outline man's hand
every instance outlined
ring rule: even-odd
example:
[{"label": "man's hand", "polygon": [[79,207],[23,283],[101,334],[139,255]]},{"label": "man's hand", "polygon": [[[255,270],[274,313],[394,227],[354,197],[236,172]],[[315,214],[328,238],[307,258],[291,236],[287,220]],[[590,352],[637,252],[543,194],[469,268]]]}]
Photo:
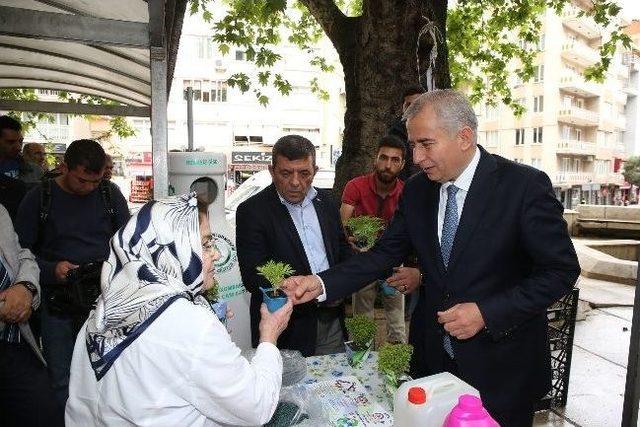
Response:
[{"label": "man's hand", "polygon": [[361,248],[356,245],[356,238],[353,236],[348,236],[347,239],[347,241],[353,250],[357,253],[366,252],[366,249]]},{"label": "man's hand", "polygon": [[462,340],[471,338],[484,328],[485,322],[479,309],[476,303],[461,303],[454,306],[447,310],[442,312],[438,312],[438,322],[444,325],[444,329],[452,336]]},{"label": "man's hand", "polygon": [[0,306],[0,319],[7,323],[22,323],[29,319],[32,309],[32,301],[33,297],[30,291],[24,286],[17,284],[1,292],[0,293],[0,301],[4,302]]},{"label": "man's hand", "polygon": [[421,274],[419,269],[410,267],[394,267],[394,274],[386,280],[388,284],[396,288],[399,292],[407,294],[415,291],[420,285]]},{"label": "man's hand", "polygon": [[57,279],[61,282],[62,282],[66,281],[66,277],[69,271],[70,270],[80,267],[67,261],[61,261],[56,264],[54,275],[55,274],[56,279]]},{"label": "man's hand", "polygon": [[308,276],[293,276],[285,279],[281,288],[287,295],[293,304],[300,304],[308,302],[315,299],[323,293],[322,286],[318,277],[314,275]]}]

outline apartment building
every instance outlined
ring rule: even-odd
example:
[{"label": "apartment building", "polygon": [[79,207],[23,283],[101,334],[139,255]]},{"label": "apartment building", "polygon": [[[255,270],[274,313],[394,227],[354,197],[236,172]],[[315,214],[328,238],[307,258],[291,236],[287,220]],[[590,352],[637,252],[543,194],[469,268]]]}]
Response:
[{"label": "apartment building", "polygon": [[622,201],[629,189],[620,172],[628,150],[625,144],[625,132],[627,128],[626,105],[636,95],[630,88],[630,66],[623,64],[623,54],[616,55],[604,82],[600,83],[585,80],[583,73],[585,69],[599,60],[599,47],[603,35],[602,31],[589,17],[580,15],[580,10],[588,7],[588,2],[576,1],[558,16],[552,8],[546,11],[543,22],[541,39],[535,47],[538,51],[535,63],[535,77],[527,82],[518,81],[515,74],[511,82],[514,97],[527,109],[521,117],[515,117],[508,107],[484,105],[479,108],[479,142],[490,151],[516,161],[544,170],[550,177],[559,200],[568,208],[582,202],[602,204],[613,204]]},{"label": "apartment building", "polygon": [[[335,73],[329,76],[316,70],[309,62],[312,57],[295,46],[284,44],[278,47],[278,52],[283,58],[272,71],[272,75],[279,72],[293,86],[289,96],[282,96],[272,86],[254,87],[244,94],[237,87],[231,88],[226,81],[234,74],[241,72],[254,78],[260,70],[249,59],[245,50],[231,46],[229,54],[223,56],[211,38],[211,24],[203,21],[199,15],[185,17],[171,92],[168,101],[168,141],[170,151],[187,149],[188,137],[186,88],[193,87],[194,150],[223,152],[227,156],[230,177],[239,183],[258,170],[265,169],[270,162],[270,153],[273,145],[280,136],[293,133],[308,137],[317,147],[317,160],[320,167],[327,168],[332,166],[336,152],[340,149],[345,107],[343,79]],[[151,140],[149,119],[134,118],[129,121],[138,131],[136,136],[125,141],[129,166],[137,170],[150,169]],[[314,54],[322,55],[337,62],[337,56],[327,41],[314,48]],[[311,82],[315,77],[330,96],[329,101],[322,101],[311,89]],[[270,98],[267,107],[260,105],[253,92],[255,87]],[[216,4],[214,13],[220,17],[224,13],[223,6]]]}]

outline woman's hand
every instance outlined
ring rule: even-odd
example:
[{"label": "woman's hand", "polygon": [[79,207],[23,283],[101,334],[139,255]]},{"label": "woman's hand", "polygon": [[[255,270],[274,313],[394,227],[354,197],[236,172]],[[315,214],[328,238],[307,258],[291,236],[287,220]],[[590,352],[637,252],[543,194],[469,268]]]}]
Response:
[{"label": "woman's hand", "polygon": [[260,342],[269,342],[275,345],[279,336],[283,332],[287,325],[291,315],[293,307],[291,300],[287,300],[287,303],[282,307],[273,313],[269,312],[265,304],[263,303],[260,310],[261,316],[261,320],[259,326],[260,338]]}]

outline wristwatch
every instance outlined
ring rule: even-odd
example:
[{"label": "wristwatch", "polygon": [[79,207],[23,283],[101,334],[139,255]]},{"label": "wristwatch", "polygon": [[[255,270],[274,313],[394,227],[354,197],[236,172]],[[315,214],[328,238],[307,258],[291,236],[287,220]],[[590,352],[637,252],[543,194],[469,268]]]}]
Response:
[{"label": "wristwatch", "polygon": [[31,292],[32,296],[34,297],[37,295],[38,291],[37,287],[32,283],[28,281],[20,281],[22,282],[18,282],[14,285],[20,285],[24,286],[27,290]]}]

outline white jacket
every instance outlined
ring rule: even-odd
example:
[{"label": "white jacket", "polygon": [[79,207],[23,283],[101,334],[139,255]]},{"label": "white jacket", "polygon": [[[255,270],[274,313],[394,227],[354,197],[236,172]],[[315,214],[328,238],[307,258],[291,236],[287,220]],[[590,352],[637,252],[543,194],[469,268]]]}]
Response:
[{"label": "white jacket", "polygon": [[278,348],[268,343],[260,344],[251,363],[243,358],[224,327],[213,313],[184,299],[179,299],[168,307],[118,358],[99,383],[91,367],[85,341],[86,324],[79,333],[74,350],[68,399],[66,409],[66,426],[152,426],[156,427],[238,425],[262,425],[270,419],[278,403],[282,374],[282,362]]}]

